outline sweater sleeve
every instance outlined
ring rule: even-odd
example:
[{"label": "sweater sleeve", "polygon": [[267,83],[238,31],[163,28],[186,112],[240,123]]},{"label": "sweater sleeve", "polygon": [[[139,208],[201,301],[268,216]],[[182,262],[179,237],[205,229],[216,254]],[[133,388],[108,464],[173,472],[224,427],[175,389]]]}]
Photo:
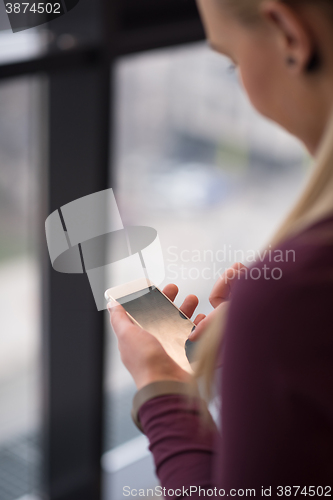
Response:
[{"label": "sweater sleeve", "polygon": [[180,490],[174,495],[180,498],[188,495],[192,486],[191,495],[193,499],[200,488],[204,489],[211,488],[213,483],[212,473],[214,457],[214,445],[218,437],[218,431],[208,411],[203,417],[200,405],[202,404],[198,398],[190,400],[181,394],[160,396],[150,400],[143,404],[139,411],[139,418],[145,433],[150,440],[150,449],[154,457],[157,475],[163,488],[175,490]]}]

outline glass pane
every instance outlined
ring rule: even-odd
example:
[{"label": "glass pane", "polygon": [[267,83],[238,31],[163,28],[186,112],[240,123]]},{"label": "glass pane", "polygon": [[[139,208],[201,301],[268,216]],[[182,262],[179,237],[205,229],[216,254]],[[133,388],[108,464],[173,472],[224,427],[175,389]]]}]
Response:
[{"label": "glass pane", "polygon": [[[236,261],[249,262],[269,239],[297,197],[307,178],[310,161],[300,143],[277,126],[258,115],[248,101],[228,60],[210,50],[204,42],[185,47],[168,49],[129,57],[119,61],[116,74],[117,132],[116,170],[114,174],[116,197],[125,226],[150,226],[158,231],[164,256],[166,275],[161,287],[170,282],[176,283],[181,291],[175,303],[179,306],[187,294],[195,293],[201,301],[197,312],[209,313],[211,309],[208,299],[212,286],[225,269]],[[119,358],[115,342],[108,326],[110,344],[106,387],[108,400],[115,401],[107,423],[107,448],[131,439],[138,434],[130,420],[129,413],[134,386]]]},{"label": "glass pane", "polygon": [[46,51],[50,34],[47,29],[39,27],[40,28],[33,28],[13,34],[6,11],[5,2],[0,2],[0,63],[2,64],[15,62],[32,58],[42,55]]},{"label": "glass pane", "polygon": [[[34,11],[41,9],[53,9],[59,9],[63,12],[63,1],[59,3],[52,0],[53,4],[49,2],[30,3],[22,2],[20,8],[18,1],[0,2],[0,64],[13,63],[41,57],[51,53],[71,50],[94,44],[100,40],[102,30],[99,17],[99,6],[97,2],[79,2],[74,12],[70,12],[72,3],[70,0],[64,0],[67,7],[67,13],[61,15],[61,21],[54,19],[47,23],[35,25],[44,20],[38,16],[44,16],[46,11],[42,14]],[[8,4],[7,11],[15,7],[19,12],[20,20],[11,17],[20,24],[21,31],[13,32],[6,10],[6,4]],[[29,29],[23,28],[29,25]]]},{"label": "glass pane", "polygon": [[25,78],[12,81],[0,82],[0,157],[1,161],[0,178],[0,315],[1,321],[0,338],[0,500],[12,500],[29,493],[35,493],[38,488],[40,463],[38,437],[40,424],[39,417],[40,362],[39,358],[40,344],[40,317],[39,284],[40,277],[37,242],[37,225],[39,214],[39,190],[40,176],[38,158],[38,149],[39,102],[41,90],[41,82],[34,79]]}]

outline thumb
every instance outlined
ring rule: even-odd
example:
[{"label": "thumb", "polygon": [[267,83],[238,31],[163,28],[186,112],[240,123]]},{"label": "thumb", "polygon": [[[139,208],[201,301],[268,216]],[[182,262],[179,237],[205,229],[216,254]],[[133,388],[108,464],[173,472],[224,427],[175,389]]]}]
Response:
[{"label": "thumb", "polygon": [[119,303],[113,304],[108,303],[108,307],[107,305],[110,315],[110,321],[112,326],[115,333],[118,338],[124,335],[130,328],[134,326],[128,315],[123,307]]}]

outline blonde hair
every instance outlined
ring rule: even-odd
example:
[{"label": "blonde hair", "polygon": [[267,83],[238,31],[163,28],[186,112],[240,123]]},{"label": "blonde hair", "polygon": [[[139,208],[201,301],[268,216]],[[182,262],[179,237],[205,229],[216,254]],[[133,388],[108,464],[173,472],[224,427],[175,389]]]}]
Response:
[{"label": "blonde hair", "polygon": [[[286,239],[301,232],[308,227],[320,220],[333,215],[333,111],[320,145],[316,160],[316,166],[310,179],[302,195],[290,213],[269,243],[275,248]],[[219,315],[215,316],[214,321],[209,325],[197,348],[198,358],[194,377],[203,379],[205,396],[209,399],[212,393],[212,388],[216,363],[216,358],[223,335],[226,323],[228,307],[224,307]],[[259,6],[262,0],[222,0],[240,14],[244,20],[254,20],[254,14],[249,7]],[[298,0],[287,0],[286,3],[297,3]],[[326,3],[333,4],[332,0],[321,0]]]}]

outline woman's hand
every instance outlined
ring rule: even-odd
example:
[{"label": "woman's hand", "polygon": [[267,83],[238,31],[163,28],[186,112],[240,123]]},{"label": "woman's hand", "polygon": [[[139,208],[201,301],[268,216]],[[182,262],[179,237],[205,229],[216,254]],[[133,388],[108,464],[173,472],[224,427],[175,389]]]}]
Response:
[{"label": "woman's hand", "polygon": [[[180,367],[166,352],[158,340],[151,334],[147,331],[136,325],[130,320],[123,307],[117,304],[113,305],[109,303],[108,308],[110,312],[112,326],[118,339],[118,346],[123,363],[131,374],[136,384],[138,389],[152,382],[164,380],[190,381],[191,376]],[[197,297],[193,295],[189,295],[185,300],[180,309],[189,319],[193,314],[199,302]],[[171,284],[165,287],[163,291],[173,302],[178,293],[178,286]],[[197,316],[194,321],[196,325],[206,316],[201,314]]]},{"label": "woman's hand", "polygon": [[[158,340],[147,331],[132,323],[123,307],[116,303],[112,306],[109,302],[108,307],[111,317],[111,323],[118,340],[118,345],[123,363],[131,374],[136,384],[138,389],[152,382],[163,380],[189,381],[191,376],[180,367],[166,352]],[[242,264],[236,263],[224,273],[214,286],[209,299],[214,309],[207,317],[203,314],[197,315],[194,321],[196,328],[189,337],[192,342],[198,340],[214,317],[230,298],[233,284],[247,268]],[[179,309],[188,317],[191,318],[199,302],[198,298],[194,295],[188,295]],[[172,283],[163,288],[163,293],[173,302],[178,294],[178,287]]]},{"label": "woman's hand", "polygon": [[235,263],[230,268],[225,271],[215,284],[209,298],[210,302],[214,309],[207,317],[200,317],[196,323],[196,327],[189,337],[192,342],[198,340],[207,328],[210,323],[219,312],[221,308],[225,307],[226,303],[230,299],[233,287],[237,279],[241,278],[241,275],[246,273],[247,269],[242,263]]}]

